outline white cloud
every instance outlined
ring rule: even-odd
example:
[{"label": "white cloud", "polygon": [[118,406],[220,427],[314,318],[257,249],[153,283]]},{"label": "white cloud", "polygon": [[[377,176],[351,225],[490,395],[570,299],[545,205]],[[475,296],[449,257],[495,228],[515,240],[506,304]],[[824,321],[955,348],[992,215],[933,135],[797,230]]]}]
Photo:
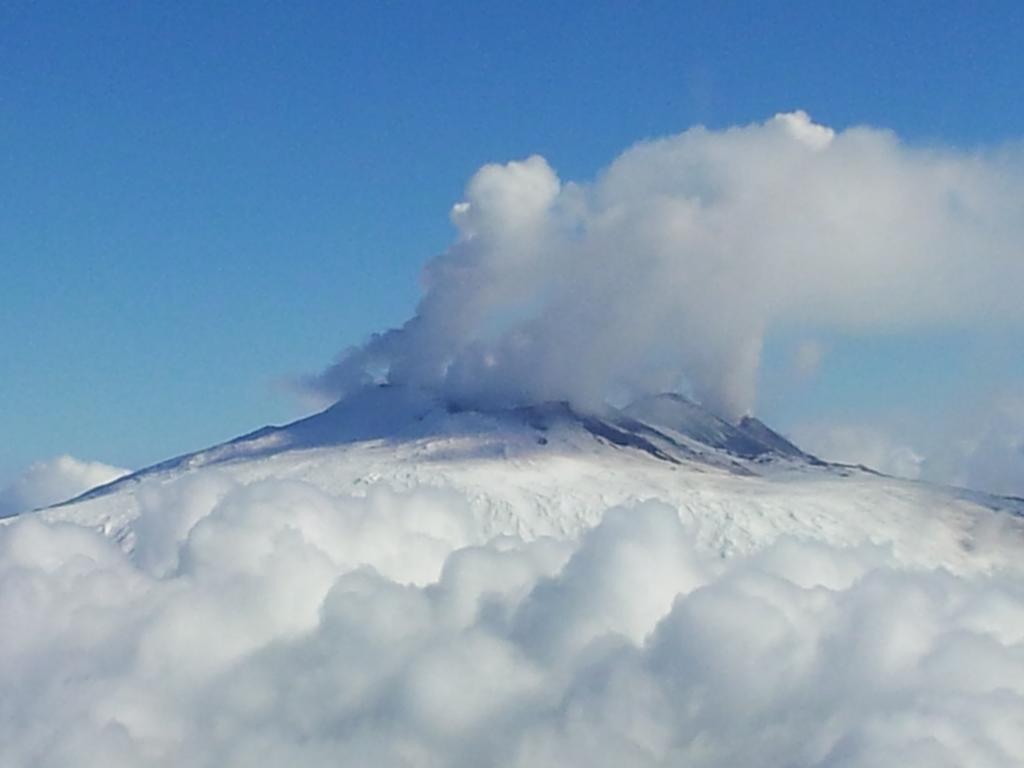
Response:
[{"label": "white cloud", "polygon": [[905,145],[889,131],[861,127],[835,132],[799,112],[720,132],[699,128],[629,148],[591,183],[563,182],[542,157],[482,168],[451,213],[459,235],[449,250],[427,266],[423,298],[414,317],[402,327],[378,335],[309,382],[316,390],[335,398],[374,378],[409,383],[475,403],[568,399],[582,406],[597,405],[609,397],[678,388],[682,380],[710,407],[732,416],[753,408],[762,342],[776,328],[868,333],[950,326],[973,328],[1022,325],[1024,310],[1016,287],[1024,283],[1024,156],[1014,147],[986,153]]},{"label": "white cloud", "polygon": [[578,538],[526,540],[513,536],[483,539],[467,499],[427,489],[403,495],[374,488],[363,498],[334,497],[302,483],[267,481],[243,487],[223,477],[201,473],[152,487],[130,555],[95,531],[27,516],[0,528],[0,762],[6,766],[342,766],[347,765],[542,766],[847,766],[1020,765],[1024,757],[1024,580],[987,560],[983,544],[973,552],[978,575],[906,568],[891,549],[866,545],[850,549],[784,538],[746,556],[723,560],[692,549],[692,524],[658,501],[609,511],[598,526]]},{"label": "white cloud", "polygon": [[990,402],[967,408],[959,424],[942,429],[926,437],[896,437],[883,427],[865,424],[856,425],[824,422],[804,424],[793,430],[794,439],[803,448],[822,459],[851,464],[861,464],[890,475],[979,490],[990,493],[1024,497],[1024,398],[1018,395],[995,398]]},{"label": "white cloud", "polygon": [[0,518],[43,507],[66,500],[127,473],[127,470],[99,463],[82,461],[64,454],[51,460],[34,463],[8,486],[0,490]]},{"label": "white cloud", "polygon": [[820,423],[799,426],[794,432],[794,438],[800,446],[814,455],[828,461],[864,466],[891,475],[917,480],[921,475],[921,470],[925,457],[912,447],[897,441],[884,431],[870,426]]},{"label": "white cloud", "polygon": [[929,455],[924,467],[924,476],[928,479],[940,479],[953,484],[1009,495],[1024,496],[1024,396],[995,398],[988,410],[978,422],[961,429],[961,433],[938,447]]},{"label": "white cloud", "polygon": [[[1024,764],[1024,581],[1017,566],[988,556],[989,538],[977,535],[954,572],[910,565],[891,547],[780,539],[727,559],[694,548],[699,522],[656,500],[613,509],[585,534],[536,539],[484,535],[476,499],[425,487],[403,494],[372,486],[361,496],[332,495],[300,481],[240,482],[213,469],[138,488],[140,517],[120,544],[90,529],[27,514],[0,526],[0,760],[3,766],[494,766],[902,766],[967,765],[1000,768]],[[797,113],[721,133],[699,129],[627,150],[591,185],[562,182],[542,158],[481,169],[452,213],[460,238],[427,271],[425,297],[409,324],[374,338],[317,379],[318,388],[338,395],[380,375],[471,401],[570,400],[596,404],[610,394],[668,389],[685,377],[708,404],[733,415],[751,406],[762,338],[772,327],[796,323],[869,331],[938,324],[1020,323],[1021,159],[908,148],[889,133],[863,128],[836,133]],[[121,472],[64,458],[35,467],[1,497],[10,512],[58,501]],[[907,476],[931,466],[918,455],[864,428],[823,430],[810,448]],[[1020,433],[1005,420],[980,431],[957,456],[972,478],[1014,453]]]}]

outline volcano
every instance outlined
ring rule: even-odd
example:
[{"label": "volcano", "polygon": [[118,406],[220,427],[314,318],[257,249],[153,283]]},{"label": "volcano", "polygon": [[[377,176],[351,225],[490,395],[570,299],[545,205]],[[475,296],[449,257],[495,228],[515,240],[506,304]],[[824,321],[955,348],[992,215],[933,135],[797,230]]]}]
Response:
[{"label": "volcano", "polygon": [[[475,523],[484,538],[507,534],[528,537],[577,535],[597,523],[607,508],[648,499],[667,501],[696,523],[700,545],[720,556],[753,551],[787,534],[835,543],[882,542],[897,544],[908,559],[956,568],[968,565],[978,533],[1005,523],[1015,530],[1024,513],[1024,500],[891,478],[866,467],[825,462],[807,453],[750,415],[733,424],[681,395],[671,393],[643,399],[623,409],[605,408],[599,413],[582,413],[563,401],[490,411],[468,409],[418,391],[377,385],[318,413],[284,426],[265,427],[232,440],[140,470],[41,513],[44,517],[98,528],[131,549],[140,497],[183,479],[209,476],[244,485],[270,480],[300,481],[331,495],[360,494],[373,485],[404,493],[423,487],[447,490],[472,500]],[[1005,557],[1016,558],[1019,541],[1009,537]]]},{"label": "volcano", "polygon": [[649,397],[624,408],[586,412],[561,401],[482,411],[404,387],[370,387],[307,419],[272,427],[144,469],[53,507],[3,520],[0,533],[0,765],[285,766],[699,766],[1019,766],[1024,758],[1024,501],[886,477],[868,468],[822,462],[753,417],[725,420],[678,394]]}]

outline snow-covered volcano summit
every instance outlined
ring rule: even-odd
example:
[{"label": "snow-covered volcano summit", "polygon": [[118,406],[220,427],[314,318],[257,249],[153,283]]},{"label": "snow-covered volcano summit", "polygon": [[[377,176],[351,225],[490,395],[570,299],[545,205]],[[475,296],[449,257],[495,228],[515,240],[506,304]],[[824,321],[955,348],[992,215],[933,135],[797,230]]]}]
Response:
[{"label": "snow-covered volcano summit", "polygon": [[828,464],[806,453],[755,418],[746,417],[734,425],[676,393],[646,398],[624,409],[606,408],[600,415],[580,413],[564,402],[488,411],[465,409],[402,387],[374,386],[317,414],[281,427],[266,427],[220,445],[163,462],[100,487],[44,513],[46,517],[96,526],[131,547],[146,498],[182,483],[220,482],[245,486],[264,481],[300,481],[330,495],[364,494],[373,487],[408,493],[424,487],[446,490],[470,500],[481,537],[512,533],[519,536],[575,535],[595,524],[608,507],[652,498],[668,501],[694,521],[700,544],[719,554],[750,551],[788,534],[846,544],[868,541],[902,544],[909,558],[956,567],[970,560],[974,537],[994,526],[1015,526],[1024,502],[889,478],[862,467]]},{"label": "snow-covered volcano summit", "polygon": [[317,414],[281,427],[264,427],[223,444],[168,460],[86,493],[82,498],[101,496],[151,477],[240,461],[264,459],[284,453],[379,442],[394,445],[416,441],[435,449],[461,440],[469,460],[476,444],[482,457],[493,454],[496,446],[503,445],[505,454],[535,451],[554,442],[564,450],[593,448],[592,443],[631,449],[673,464],[693,463],[722,468],[741,474],[751,474],[749,462],[763,463],[789,460],[814,465],[824,465],[757,420],[746,416],[735,426],[679,394],[669,394],[646,398],[622,410],[608,407],[599,414],[581,413],[565,402],[489,410],[470,409],[401,387],[377,386],[365,390]]}]

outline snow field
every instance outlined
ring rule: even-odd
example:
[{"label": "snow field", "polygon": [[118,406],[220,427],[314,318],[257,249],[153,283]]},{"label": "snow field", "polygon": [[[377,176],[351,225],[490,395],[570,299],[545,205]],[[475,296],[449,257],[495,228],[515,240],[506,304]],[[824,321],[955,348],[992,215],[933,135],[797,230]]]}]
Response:
[{"label": "snow field", "polygon": [[433,461],[442,445],[368,445],[305,451],[148,479],[119,492],[0,525],[0,764],[12,766],[558,765],[1017,766],[1024,760],[1024,584],[1018,564],[1021,530],[1017,520],[947,493],[885,479],[787,471],[756,479],[644,460],[600,448],[536,460],[526,456]]}]

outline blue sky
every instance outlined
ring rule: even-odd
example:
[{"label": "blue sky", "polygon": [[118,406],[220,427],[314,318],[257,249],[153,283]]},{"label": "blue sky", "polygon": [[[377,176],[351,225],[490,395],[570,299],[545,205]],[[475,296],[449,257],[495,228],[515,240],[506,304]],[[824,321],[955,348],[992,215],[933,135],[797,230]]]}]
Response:
[{"label": "blue sky", "polygon": [[[892,129],[911,143],[970,147],[1023,137],[1024,7],[1010,3],[852,3],[778,3],[769,12],[750,3],[536,4],[5,3],[0,13],[0,481],[31,461],[63,453],[136,467],[299,414],[306,408],[282,382],[322,367],[342,348],[407,318],[418,296],[419,269],[453,237],[447,213],[473,172],[484,163],[542,154],[565,179],[587,179],[636,140],[678,132],[698,122],[717,127],[746,123],[799,107],[834,129],[864,122]],[[920,424],[947,417],[957,404],[1024,381],[1024,367],[1013,340],[940,334],[884,339],[827,338],[828,354],[814,380],[794,383],[787,367],[792,339],[772,339],[764,367],[760,413],[784,428],[808,419],[877,417],[896,412]]]}]

